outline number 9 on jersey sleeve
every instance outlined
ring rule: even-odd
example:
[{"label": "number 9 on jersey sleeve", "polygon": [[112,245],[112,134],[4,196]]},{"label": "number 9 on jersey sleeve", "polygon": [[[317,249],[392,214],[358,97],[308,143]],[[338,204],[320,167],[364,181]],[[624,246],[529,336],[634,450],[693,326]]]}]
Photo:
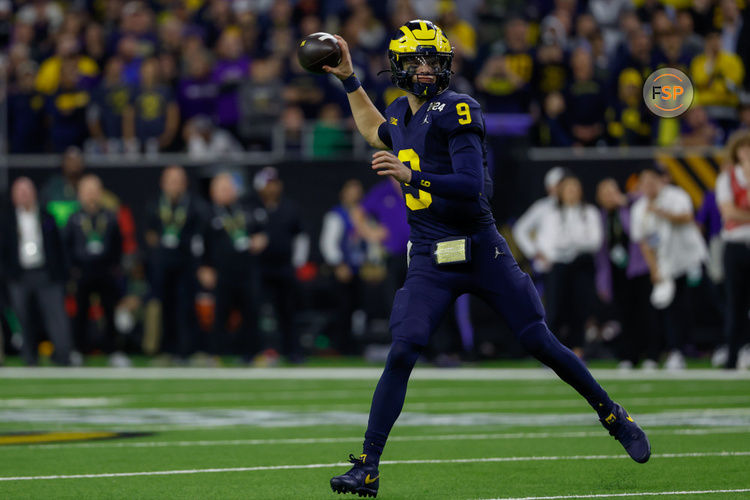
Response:
[{"label": "number 9 on jersey sleeve", "polygon": [[456,109],[458,116],[458,123],[462,125],[466,125],[471,123],[472,119],[471,118],[470,109],[469,105],[465,102],[460,102],[456,104]]}]

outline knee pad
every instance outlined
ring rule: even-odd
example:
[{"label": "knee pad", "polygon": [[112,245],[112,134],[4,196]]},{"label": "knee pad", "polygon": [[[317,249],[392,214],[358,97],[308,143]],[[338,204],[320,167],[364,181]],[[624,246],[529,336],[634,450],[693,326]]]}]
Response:
[{"label": "knee pad", "polygon": [[414,343],[395,340],[392,344],[386,362],[386,370],[397,371],[411,371],[421,353],[422,348]]}]

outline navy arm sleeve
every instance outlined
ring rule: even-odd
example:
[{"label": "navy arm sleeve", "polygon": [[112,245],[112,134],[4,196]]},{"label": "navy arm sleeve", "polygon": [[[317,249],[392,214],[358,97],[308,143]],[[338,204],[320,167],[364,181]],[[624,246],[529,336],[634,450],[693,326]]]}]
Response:
[{"label": "navy arm sleeve", "polygon": [[388,120],[381,123],[378,129],[378,135],[380,139],[388,148],[392,149],[393,147],[389,129],[388,128]]},{"label": "navy arm sleeve", "polygon": [[482,141],[478,133],[470,130],[465,131],[451,136],[449,140],[449,148],[454,174],[438,174],[413,171],[411,185],[422,190],[445,198],[464,199],[474,199],[480,195],[483,184],[483,150]]}]

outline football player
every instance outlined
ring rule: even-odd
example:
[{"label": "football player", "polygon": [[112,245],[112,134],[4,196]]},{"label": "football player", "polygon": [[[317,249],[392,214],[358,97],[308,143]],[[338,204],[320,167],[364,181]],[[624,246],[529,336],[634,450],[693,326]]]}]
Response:
[{"label": "football player", "polygon": [[408,274],[404,285],[395,295],[390,322],[392,344],[383,373],[374,392],[362,455],[349,457],[354,466],[344,474],[330,479],[332,490],[376,497],[379,485],[378,463],[390,431],[402,409],[411,370],[449,305],[462,293],[473,293],[487,302],[507,322],[524,348],[579,392],[598,414],[602,423],[637,463],[647,462],[651,447],[645,434],[622,407],[611,400],[578,357],[560,343],[546,326],[543,307],[529,276],[520,269],[495,225],[489,202],[493,185],[487,168],[483,118],[478,103],[469,96],[448,90],[453,52],[441,29],[428,20],[413,20],[402,26],[388,47],[392,82],[407,92],[381,114],[368,97],[354,73],[346,40],[336,36],[342,51],[341,63],[337,67],[324,66],[325,70],[342,80],[359,133],[378,151],[373,155],[372,168],[379,175],[392,177],[401,182],[411,231]]}]

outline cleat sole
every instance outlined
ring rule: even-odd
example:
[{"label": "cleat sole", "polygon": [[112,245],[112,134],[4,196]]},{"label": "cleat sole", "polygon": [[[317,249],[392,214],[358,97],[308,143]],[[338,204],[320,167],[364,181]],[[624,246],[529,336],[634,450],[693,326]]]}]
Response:
[{"label": "cleat sole", "polygon": [[358,495],[360,497],[368,497],[377,498],[377,490],[370,488],[366,488],[362,487],[358,488],[353,488],[345,484],[335,483],[331,480],[331,486],[332,490],[338,494],[345,493],[343,494],[349,493]]}]

